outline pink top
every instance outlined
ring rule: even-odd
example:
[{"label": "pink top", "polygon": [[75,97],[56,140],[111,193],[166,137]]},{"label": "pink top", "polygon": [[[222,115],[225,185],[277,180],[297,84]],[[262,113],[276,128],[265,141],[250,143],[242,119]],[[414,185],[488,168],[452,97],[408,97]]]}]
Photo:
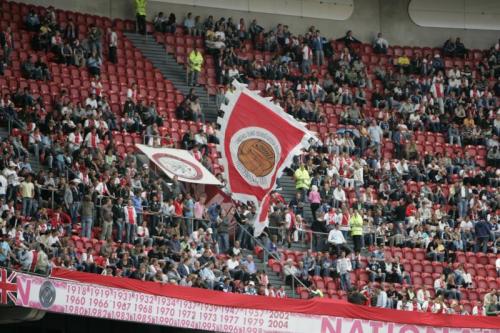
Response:
[{"label": "pink top", "polygon": [[320,194],[318,191],[310,191],[308,198],[310,203],[321,203],[321,199]]},{"label": "pink top", "polygon": [[194,217],[197,219],[202,219],[203,217],[203,213],[205,208],[206,207],[198,202],[196,202],[194,206]]}]

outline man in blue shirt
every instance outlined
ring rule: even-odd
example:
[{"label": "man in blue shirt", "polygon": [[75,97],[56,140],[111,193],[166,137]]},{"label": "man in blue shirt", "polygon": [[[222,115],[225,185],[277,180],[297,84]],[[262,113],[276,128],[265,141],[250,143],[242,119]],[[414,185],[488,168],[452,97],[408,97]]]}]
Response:
[{"label": "man in blue shirt", "polygon": [[491,233],[491,226],[488,222],[484,220],[480,220],[475,224],[474,228],[476,237],[475,252],[479,252],[480,245],[481,247],[482,245],[482,252],[487,253],[487,246]]},{"label": "man in blue shirt", "polygon": [[10,246],[5,236],[2,236],[2,238],[0,244],[0,266],[4,267],[8,267],[9,265],[9,261],[12,255],[12,251]]},{"label": "man in blue shirt", "polygon": [[186,196],[184,203],[184,216],[186,220],[186,225],[188,233],[191,234],[193,231],[194,208],[194,201],[189,193]]},{"label": "man in blue shirt", "polygon": [[320,36],[320,31],[316,30],[314,37],[312,41],[312,47],[313,49],[315,62],[317,66],[319,66],[323,65],[324,61],[323,40],[324,38]]},{"label": "man in blue shirt", "polygon": [[135,225],[139,226],[142,225],[143,217],[143,201],[139,191],[135,191],[134,194],[134,196],[132,196],[131,200],[136,212],[137,216],[137,224]]}]

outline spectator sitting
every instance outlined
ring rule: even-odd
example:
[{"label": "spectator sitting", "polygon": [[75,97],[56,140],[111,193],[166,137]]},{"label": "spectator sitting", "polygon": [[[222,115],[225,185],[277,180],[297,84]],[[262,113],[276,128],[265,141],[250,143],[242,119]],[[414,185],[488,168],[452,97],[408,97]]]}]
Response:
[{"label": "spectator sitting", "polygon": [[24,21],[27,29],[30,31],[35,32],[39,30],[40,26],[40,20],[36,12],[32,9],[30,9],[30,10]]},{"label": "spectator sitting", "polygon": [[352,44],[358,44],[362,42],[360,41],[354,37],[353,38],[353,34],[351,30],[348,30],[345,35],[346,36],[337,39],[337,41],[342,42],[343,42],[346,47],[350,49]]},{"label": "spectator sitting", "polygon": [[165,26],[167,21],[167,18],[165,17],[163,12],[159,12],[155,18],[153,19],[153,23],[155,30],[155,31],[162,32],[166,32]]},{"label": "spectator sitting", "polygon": [[378,280],[382,283],[385,282],[386,276],[384,265],[380,265],[382,264],[380,262],[376,260],[375,256],[372,255],[369,262],[367,268],[366,266],[366,271],[369,272],[369,278],[371,282],[376,282],[374,281]]},{"label": "spectator sitting", "polygon": [[456,49],[456,45],[453,41],[451,37],[444,43],[443,48],[443,55],[445,56],[452,57],[455,55]]},{"label": "spectator sitting", "polygon": [[30,54],[27,59],[22,63],[21,68],[21,72],[26,79],[38,80],[42,80],[43,78],[43,74],[41,68],[36,67],[34,61],[33,63],[33,58]]},{"label": "spectator sitting", "polygon": [[374,41],[373,45],[374,51],[375,53],[386,54],[389,46],[388,41],[382,37],[382,33],[379,32],[377,35],[376,39]]}]

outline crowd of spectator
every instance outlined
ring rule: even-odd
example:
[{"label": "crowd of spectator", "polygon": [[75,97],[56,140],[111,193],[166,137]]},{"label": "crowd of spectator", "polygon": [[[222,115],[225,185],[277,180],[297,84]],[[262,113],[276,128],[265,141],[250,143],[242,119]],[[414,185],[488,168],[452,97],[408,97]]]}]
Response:
[{"label": "crowd of spectator", "polygon": [[[342,250],[355,257],[367,249],[382,245],[424,248],[428,260],[449,263],[455,262],[457,251],[489,252],[497,253],[499,194],[499,163],[498,135],[500,127],[498,66],[500,55],[498,46],[485,51],[480,61],[473,61],[471,53],[458,38],[454,41],[448,40],[439,52],[390,55],[387,66],[367,64],[359,54],[360,44],[351,31],[337,40],[328,40],[313,26],[302,36],[295,36],[282,23],[267,32],[254,19],[247,28],[244,18],[235,23],[232,18],[194,17],[190,13],[179,27],[192,36],[204,36],[208,53],[213,56],[218,84],[227,84],[234,79],[251,84],[254,80],[264,79],[266,83],[263,92],[297,119],[305,122],[329,125],[330,115],[325,112],[325,105],[332,105],[335,111],[341,106],[337,127],[341,130],[322,136],[324,140],[297,158],[290,172],[296,180],[297,197],[287,204],[277,193],[270,213],[271,229],[262,237],[267,251],[279,258],[278,246],[304,241],[311,241],[313,250],[341,256]],[[283,268],[285,276],[294,276],[309,287],[321,266],[316,260],[332,260],[324,255],[310,261],[286,262]],[[442,282],[447,288],[436,297],[453,299],[459,306],[460,288],[468,287],[464,282],[454,283],[463,277],[456,272],[447,275]],[[333,261],[328,264],[339,279],[344,290],[350,289],[348,272],[358,269]],[[383,55],[388,54],[389,42],[379,33],[373,42],[373,52]],[[440,137],[440,144],[453,146],[457,154],[426,148]],[[265,52],[266,58],[249,60],[247,51],[253,49]],[[465,66],[445,65],[446,57],[465,59]],[[411,284],[411,276],[406,272],[390,282]],[[394,275],[390,261],[381,266],[379,275]],[[486,148],[486,153],[478,159],[474,151],[465,149],[470,145]],[[420,133],[431,133],[433,142],[421,142]],[[308,205],[312,215],[310,222],[304,219],[304,209]],[[169,15],[169,26],[175,26],[175,16]],[[216,95],[222,102],[224,89]],[[463,312],[450,305],[451,311]],[[347,245],[352,237],[353,249]],[[338,53],[338,42],[344,46]],[[164,33],[172,30],[157,28]]]},{"label": "crowd of spectator", "polygon": [[[72,18],[69,18],[67,22],[58,22],[56,13],[54,8],[49,7],[41,17],[33,10],[29,13],[25,19],[25,25],[28,30],[35,33],[32,38],[31,45],[34,51],[41,51],[50,52],[58,63],[75,66],[81,68],[87,68],[91,75],[99,75],[103,61],[103,47],[107,47],[108,60],[112,63],[117,64],[117,54],[118,36],[113,26],[110,27],[104,32],[94,24],[88,25],[88,31],[83,32],[79,31],[79,26],[75,24]],[[50,80],[50,74],[48,73],[46,64],[41,64],[41,70],[44,72],[44,75],[34,75],[30,69],[32,67],[40,67],[35,63],[30,66],[31,59],[27,59],[23,66],[23,74],[26,78]]]},{"label": "crowd of spectator", "polygon": [[[488,78],[498,76],[499,48],[492,48],[474,74],[470,68],[445,70],[441,55],[394,58],[394,69],[380,66],[371,71],[358,55],[355,46],[360,43],[351,32],[331,43],[313,26],[302,36],[295,36],[282,24],[267,32],[254,19],[247,27],[244,20],[202,18],[188,14],[179,28],[173,13],[167,18],[160,13],[153,22],[157,31],[172,32],[180,28],[194,36],[204,36],[207,50],[214,56],[218,83],[225,84],[235,78],[246,83],[258,78],[269,80],[264,93],[297,119],[318,124],[327,123],[324,102],[344,107],[339,119],[349,130],[332,134],[297,158],[289,171],[296,179],[297,197],[289,202],[274,192],[270,215],[270,227],[259,241],[265,246],[265,261],[271,256],[280,259],[280,247],[311,239],[313,248],[300,262],[285,261],[283,272],[287,283],[296,278],[318,296],[322,293],[313,283],[314,275],[336,277],[342,290],[351,290],[350,272],[365,269],[372,282],[361,291],[372,305],[409,310],[464,313],[452,304],[461,300],[460,289],[471,287],[471,278],[460,267],[435,280],[433,299],[424,288],[413,291],[411,277],[398,262],[381,256],[370,258],[368,264],[361,264],[367,248],[378,249],[385,245],[425,248],[428,260],[454,263],[457,251],[496,252],[500,174],[498,170],[500,119],[498,111],[499,81],[490,90]],[[59,22],[52,7],[41,18],[32,10],[25,19],[25,29],[34,32],[33,49],[51,52],[59,63],[88,68],[93,80],[87,98],[74,106],[64,88],[51,102],[54,112],[45,111],[46,100],[35,98],[28,87],[5,95],[0,105],[7,115],[26,123],[26,134],[7,137],[1,142],[0,174],[0,265],[45,274],[54,266],[102,274],[234,292],[284,297],[284,287],[270,285],[266,272],[257,270],[252,255],[244,255],[245,249],[254,249],[254,239],[250,236],[255,207],[240,205],[235,213],[238,229],[232,246],[229,241],[231,212],[224,211],[217,205],[206,206],[206,197],[174,179],[163,181],[131,152],[118,153],[112,134],[123,131],[145,137],[150,146],[175,146],[170,136],[159,138],[162,124],[154,103],[145,106],[134,83],[129,87],[122,118],[112,112],[99,77],[105,39],[108,44],[109,61],[116,62],[116,33],[111,29],[105,38],[99,28],[91,25],[83,40],[72,22]],[[487,169],[467,153],[455,157],[418,151],[415,131],[443,134],[451,143],[463,147],[468,144],[487,146]],[[179,143],[209,168],[207,143],[216,143],[214,124],[207,124],[196,134],[187,131]],[[175,111],[178,118],[205,122],[199,101],[193,89]],[[22,75],[35,80],[52,80],[46,65],[27,58]],[[491,292],[474,314],[498,313],[498,292]],[[273,54],[270,61],[244,59],[249,42],[253,48]],[[373,49],[380,54],[387,53],[389,43],[379,33]],[[34,173],[28,159],[33,156],[48,168]],[[443,51],[466,57],[468,52],[456,42],[454,50],[445,47]],[[5,59],[14,46],[6,37],[0,39]],[[387,139],[392,143],[395,160],[383,156]],[[365,115],[366,107],[377,107],[377,115]],[[419,191],[407,191],[406,183],[415,183]],[[344,44],[343,52],[336,53],[335,42]],[[203,63],[193,57],[196,73]],[[217,96],[219,104],[224,103],[223,88]],[[196,85],[197,79],[194,72],[189,82]],[[448,307],[441,300],[450,298],[452,305]],[[311,218],[304,218],[309,205]],[[365,91],[374,89],[370,99]]]},{"label": "crowd of spectator", "polygon": [[[113,134],[129,133],[142,138],[151,146],[177,146],[172,138],[161,136],[158,129],[164,124],[153,101],[147,105],[139,93],[137,84],[130,84],[121,116],[112,112],[108,99],[109,94],[99,79],[101,61],[116,61],[116,33],[110,29],[108,59],[102,59],[104,38],[98,26],[90,26],[85,38],[80,38],[74,22],[58,22],[53,8],[49,8],[42,14],[31,11],[25,19],[25,29],[34,32],[31,53],[38,50],[49,52],[52,60],[68,65],[88,68],[91,82],[87,97],[77,103],[73,102],[66,88],[61,88],[58,95],[48,102],[35,95],[29,87],[6,93],[3,97],[1,106],[5,120],[12,117],[21,124],[22,130],[15,129],[11,136],[2,140],[0,163],[0,265],[46,275],[54,266],[101,274],[255,295],[285,297],[284,287],[277,285],[271,286],[265,271],[258,271],[251,255],[244,254],[237,241],[230,244],[228,235],[231,229],[228,213],[215,204],[206,205],[206,194],[197,192],[175,179],[164,180],[148,167],[148,163],[139,162],[134,151],[118,151]],[[209,168],[207,144],[217,142],[213,124],[206,124],[195,133],[188,131],[178,142],[179,146],[190,150],[197,159]],[[199,99],[192,90],[176,111],[181,119],[204,121]],[[52,80],[47,67],[39,68],[31,54],[22,66],[22,75],[29,79]],[[43,167],[37,172],[31,168],[30,159],[38,161]],[[51,112],[46,111],[47,102],[52,105]]]}]

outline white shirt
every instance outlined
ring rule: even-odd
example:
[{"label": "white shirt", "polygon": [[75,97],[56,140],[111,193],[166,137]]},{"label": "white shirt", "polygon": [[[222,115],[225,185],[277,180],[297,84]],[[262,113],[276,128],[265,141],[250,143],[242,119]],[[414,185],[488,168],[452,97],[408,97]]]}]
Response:
[{"label": "white shirt", "polygon": [[97,109],[98,105],[97,100],[95,99],[91,99],[93,98],[88,97],[85,102],[85,106],[90,105],[92,109]]},{"label": "white shirt", "polygon": [[16,171],[9,168],[5,168],[3,171],[3,174],[6,179],[7,179],[7,183],[10,185],[16,186],[20,185],[19,178]]},{"label": "white shirt", "polygon": [[[4,195],[6,194],[6,190],[8,185],[7,178],[2,174],[0,174],[0,195]],[[498,267],[498,262],[497,265]]]},{"label": "white shirt", "polygon": [[98,136],[96,132],[95,137],[95,147],[93,147],[92,140],[92,133],[90,132],[86,135],[85,140],[86,146],[90,148],[97,148],[97,146],[100,142],[99,136]]},{"label": "white shirt", "polygon": [[382,289],[377,297],[377,301],[376,306],[379,307],[383,308],[387,307],[388,298],[387,293],[383,290]]},{"label": "white shirt", "polygon": [[117,45],[118,40],[117,33],[114,31],[113,30],[110,34],[110,41],[109,46],[112,47],[116,47]]},{"label": "white shirt", "polygon": [[346,200],[346,196],[344,190],[342,188],[338,187],[333,191],[333,195],[335,199],[335,200],[339,201],[343,201],[342,202]]},{"label": "white shirt", "polygon": [[232,270],[239,266],[239,264],[238,260],[230,259],[227,262],[227,266],[229,270]]},{"label": "white shirt", "polygon": [[334,244],[342,244],[346,243],[346,241],[341,231],[336,229],[332,229],[329,233],[328,238],[328,242]]},{"label": "white shirt", "polygon": [[311,55],[311,51],[307,44],[302,48],[302,56],[303,60],[307,60],[306,61],[310,59]]},{"label": "white shirt", "polygon": [[378,37],[377,39],[376,37],[375,44],[381,46],[379,47],[387,48],[389,45],[387,40],[381,37]]},{"label": "white shirt", "polygon": [[290,213],[287,213],[285,216],[285,221],[286,227],[288,230],[291,226],[292,221],[292,217]]},{"label": "white shirt", "polygon": [[352,267],[351,262],[349,259],[350,258],[341,258],[337,260],[337,272],[339,272],[339,274],[343,274],[352,271]]}]

